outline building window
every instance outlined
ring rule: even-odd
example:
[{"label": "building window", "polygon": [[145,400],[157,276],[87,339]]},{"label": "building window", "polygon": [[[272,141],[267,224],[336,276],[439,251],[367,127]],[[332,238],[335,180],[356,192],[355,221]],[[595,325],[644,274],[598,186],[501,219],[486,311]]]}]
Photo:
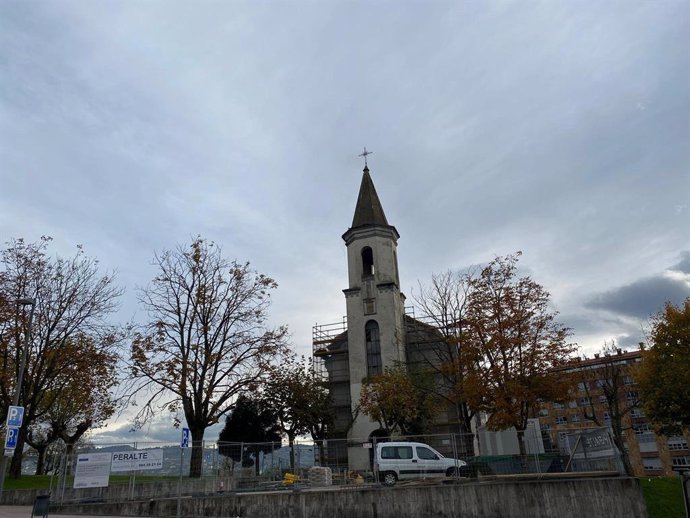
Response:
[{"label": "building window", "polygon": [[367,372],[368,376],[374,376],[382,373],[379,327],[376,321],[370,320],[365,324],[367,363]]},{"label": "building window", "polygon": [[375,272],[374,267],[373,253],[371,247],[364,247],[361,252],[362,260],[362,273],[363,277],[369,276],[373,276]]},{"label": "building window", "polygon": [[539,416],[542,417],[548,417],[549,414],[548,409],[544,408],[539,411]]},{"label": "building window", "polygon": [[562,425],[567,424],[567,417],[565,416],[557,416],[556,419],[555,423],[558,425]]},{"label": "building window", "polygon": [[688,450],[688,443],[686,439],[682,436],[675,436],[668,438],[668,450]]},{"label": "building window", "polygon": [[573,423],[577,423],[580,422],[581,418],[579,414],[577,414],[572,416],[571,420]]},{"label": "building window", "polygon": [[672,465],[675,467],[686,466],[690,466],[690,457],[686,456],[681,456],[677,457],[672,457]]},{"label": "building window", "polygon": [[662,464],[660,458],[656,457],[649,458],[643,458],[642,461],[644,470],[654,471],[658,470],[662,470]]},{"label": "building window", "polygon": [[582,406],[587,406],[591,405],[591,397],[582,397],[581,399],[580,397],[579,404]]},{"label": "building window", "polygon": [[637,407],[633,408],[632,408],[630,412],[632,417],[634,418],[638,418],[645,417],[645,415],[643,411],[639,408],[635,408]]},{"label": "building window", "polygon": [[602,404],[607,404],[608,401],[606,396],[604,395],[600,395],[599,398],[599,403]]},{"label": "building window", "polygon": [[654,434],[653,433],[653,431],[649,423],[641,423],[643,424],[633,425],[633,429],[634,429],[636,434],[639,435],[650,433]]},{"label": "building window", "polygon": [[560,403],[553,403],[553,408],[556,409],[562,409],[564,408],[564,404]]},{"label": "building window", "polygon": [[624,384],[627,385],[631,385],[635,383],[634,380],[631,376],[625,376],[624,379]]},{"label": "building window", "polygon": [[631,402],[634,402],[638,400],[639,396],[637,391],[630,391],[626,393],[626,399]]},{"label": "building window", "polygon": [[573,400],[571,401],[570,401],[568,405],[570,409],[571,408],[577,408],[577,401]]},{"label": "building window", "polygon": [[370,298],[368,299],[364,299],[364,314],[366,315],[375,314],[376,312],[376,307],[375,300],[374,298]]}]

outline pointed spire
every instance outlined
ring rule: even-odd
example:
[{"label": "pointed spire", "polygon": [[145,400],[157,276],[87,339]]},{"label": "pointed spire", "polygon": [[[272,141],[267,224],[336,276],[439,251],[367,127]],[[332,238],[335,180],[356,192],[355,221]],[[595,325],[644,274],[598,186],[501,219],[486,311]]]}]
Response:
[{"label": "pointed spire", "polygon": [[373,225],[382,226],[389,226],[380,201],[377,194],[367,166],[365,164],[356,207],[351,228]]}]

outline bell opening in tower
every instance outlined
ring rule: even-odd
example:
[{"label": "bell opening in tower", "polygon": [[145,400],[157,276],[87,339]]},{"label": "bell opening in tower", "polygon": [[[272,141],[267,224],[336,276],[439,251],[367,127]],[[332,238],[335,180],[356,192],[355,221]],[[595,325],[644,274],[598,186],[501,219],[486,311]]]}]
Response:
[{"label": "bell opening in tower", "polygon": [[361,252],[362,260],[362,276],[365,277],[373,276],[375,272],[374,265],[373,250],[369,247],[364,247]]}]

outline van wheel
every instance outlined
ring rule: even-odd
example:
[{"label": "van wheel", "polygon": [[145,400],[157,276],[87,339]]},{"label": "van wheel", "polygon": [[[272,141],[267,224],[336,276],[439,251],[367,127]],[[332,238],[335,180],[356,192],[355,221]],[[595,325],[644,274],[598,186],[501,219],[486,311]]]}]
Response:
[{"label": "van wheel", "polygon": [[384,485],[389,486],[394,486],[397,481],[397,476],[395,472],[388,471],[383,473],[382,476],[381,480]]}]

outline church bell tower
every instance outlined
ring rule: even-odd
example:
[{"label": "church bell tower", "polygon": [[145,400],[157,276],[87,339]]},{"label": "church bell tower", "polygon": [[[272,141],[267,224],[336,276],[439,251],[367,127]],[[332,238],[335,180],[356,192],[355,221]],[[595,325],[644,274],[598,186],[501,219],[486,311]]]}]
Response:
[{"label": "church bell tower", "polygon": [[[397,255],[397,241],[400,236],[395,227],[388,223],[368,169],[365,165],[352,224],[342,237],[347,247],[348,272],[349,286],[344,291],[347,310],[347,331],[351,405],[354,416],[359,401],[362,384],[368,379],[405,360],[404,313],[404,296],[400,291]],[[380,426],[364,415],[357,415],[348,434],[348,439],[365,442]],[[361,447],[351,447],[348,453],[350,466],[359,465],[363,468],[369,464],[369,452]]]}]

